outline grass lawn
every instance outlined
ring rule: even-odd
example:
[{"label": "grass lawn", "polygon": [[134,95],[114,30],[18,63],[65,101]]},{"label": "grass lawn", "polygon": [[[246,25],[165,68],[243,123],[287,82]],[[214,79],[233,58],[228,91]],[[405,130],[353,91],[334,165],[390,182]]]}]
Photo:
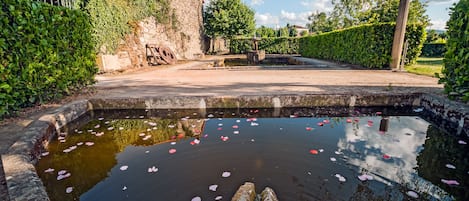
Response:
[{"label": "grass lawn", "polygon": [[424,75],[434,77],[435,73],[441,73],[441,72],[443,65],[443,58],[435,58],[421,57],[417,59],[417,63],[411,66],[407,66],[404,68],[408,71],[407,72],[416,74],[420,75]]}]

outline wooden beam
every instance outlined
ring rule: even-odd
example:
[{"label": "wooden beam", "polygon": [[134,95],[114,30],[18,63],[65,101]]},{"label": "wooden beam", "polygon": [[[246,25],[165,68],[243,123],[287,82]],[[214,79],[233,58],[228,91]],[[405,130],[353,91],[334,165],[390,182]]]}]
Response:
[{"label": "wooden beam", "polygon": [[390,66],[393,71],[401,70],[400,67],[400,62],[403,49],[404,39],[405,37],[406,27],[408,16],[409,11],[410,3],[411,0],[400,0],[399,6],[399,10],[396,25],[392,49],[392,60]]}]

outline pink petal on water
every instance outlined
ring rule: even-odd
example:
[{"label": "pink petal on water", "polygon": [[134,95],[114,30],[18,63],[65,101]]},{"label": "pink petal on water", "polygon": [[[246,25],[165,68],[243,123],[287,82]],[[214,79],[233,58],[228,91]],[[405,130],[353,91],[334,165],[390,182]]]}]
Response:
[{"label": "pink petal on water", "polygon": [[67,171],[65,170],[60,170],[58,173],[58,175],[63,175],[67,173]]},{"label": "pink petal on water", "polygon": [[347,123],[352,123],[352,119],[349,118],[347,119],[346,120]]},{"label": "pink petal on water", "polygon": [[410,197],[415,198],[419,198],[419,196],[416,192],[412,191],[407,191],[407,193],[406,194]]},{"label": "pink petal on water", "polygon": [[306,127],[306,131],[311,131],[314,130],[310,127]]},{"label": "pink petal on water", "polygon": [[385,158],[386,160],[391,159],[391,156],[390,156],[386,154],[385,154],[382,156],[384,160]]},{"label": "pink petal on water", "polygon": [[376,115],[381,115],[383,113],[381,112],[376,112]]},{"label": "pink petal on water", "polygon": [[368,180],[366,179],[368,178],[364,175],[360,175],[359,177],[358,175],[359,180],[364,181]]},{"label": "pink petal on water", "polygon": [[176,153],[176,149],[169,149],[168,153],[169,151],[169,154],[173,154]]},{"label": "pink petal on water", "polygon": [[233,125],[232,128],[234,129],[238,129],[240,127],[237,125]]},{"label": "pink petal on water", "polygon": [[67,187],[66,190],[67,195],[68,194],[72,192],[73,191],[73,187]]},{"label": "pink petal on water", "polygon": [[322,122],[317,123],[318,126],[324,126],[324,123]]},{"label": "pink petal on water", "polygon": [[459,140],[458,143],[462,145],[467,145],[467,142],[463,141],[464,140]]},{"label": "pink petal on water", "polygon": [[232,176],[231,175],[231,173],[226,171],[222,173],[222,177],[225,178]]},{"label": "pink petal on water", "polygon": [[329,124],[330,122],[330,120],[326,119],[322,121],[324,122],[322,123]]},{"label": "pink petal on water", "polygon": [[314,155],[317,155],[318,153],[318,151],[314,149],[310,150],[310,153]]},{"label": "pink petal on water", "polygon": [[210,185],[209,188],[210,191],[216,192],[216,191],[218,187],[218,185]]},{"label": "pink petal on water", "polygon": [[202,137],[207,138],[208,136],[208,134],[206,134]]},{"label": "pink petal on water", "polygon": [[218,128],[216,129],[220,131],[224,129],[222,127],[218,127]]},{"label": "pink petal on water", "polygon": [[43,172],[47,173],[50,173],[54,171],[54,169],[50,168],[47,169]]},{"label": "pink petal on water", "polygon": [[93,146],[94,144],[94,142],[86,142],[85,145],[89,146]]},{"label": "pink petal on water", "polygon": [[367,179],[368,180],[373,180],[374,179],[373,176],[365,174],[364,175]]},{"label": "pink petal on water", "polygon": [[449,185],[459,185],[459,183],[455,180],[449,180],[441,179],[442,182]]}]

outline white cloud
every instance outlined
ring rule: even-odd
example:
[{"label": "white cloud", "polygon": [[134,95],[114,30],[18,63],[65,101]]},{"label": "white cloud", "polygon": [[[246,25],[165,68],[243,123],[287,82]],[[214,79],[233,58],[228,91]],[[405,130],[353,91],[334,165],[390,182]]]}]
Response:
[{"label": "white cloud", "polygon": [[432,25],[428,27],[429,29],[442,30],[446,30],[446,22],[447,21],[438,19],[436,20],[432,20],[431,23]]},{"label": "white cloud", "polygon": [[251,3],[251,5],[260,5],[264,4],[264,0],[252,0]]},{"label": "white cloud", "polygon": [[450,5],[459,1],[460,0],[428,0],[429,5],[437,5],[448,4]]},{"label": "white cloud", "polygon": [[281,24],[285,24],[298,25],[305,26],[308,22],[308,18],[311,14],[311,12],[302,12],[300,13],[288,12],[284,10],[281,10],[280,18]]},{"label": "white cloud", "polygon": [[304,0],[299,3],[302,5],[302,6],[311,8],[313,11],[318,12],[329,12],[333,10],[333,6],[332,5],[331,0]]},{"label": "white cloud", "polygon": [[272,27],[276,27],[279,23],[279,18],[278,16],[274,16],[269,13],[257,13],[255,14],[256,24],[260,26],[261,25]]}]

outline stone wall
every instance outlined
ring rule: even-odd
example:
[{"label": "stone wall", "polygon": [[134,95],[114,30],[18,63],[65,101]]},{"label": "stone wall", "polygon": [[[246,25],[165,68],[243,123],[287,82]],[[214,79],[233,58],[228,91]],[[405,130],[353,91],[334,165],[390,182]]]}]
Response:
[{"label": "stone wall", "polygon": [[171,9],[173,9],[176,19],[176,24],[162,24],[156,23],[154,17],[147,18],[133,25],[135,33],[128,35],[120,44],[116,53],[112,55],[98,55],[98,65],[101,72],[119,71],[132,68],[136,68],[148,66],[146,59],[145,44],[152,44],[163,45],[170,48],[175,54],[178,60],[191,60],[203,57],[205,48],[202,13],[203,4],[203,0],[180,0],[176,1],[171,1]]}]

